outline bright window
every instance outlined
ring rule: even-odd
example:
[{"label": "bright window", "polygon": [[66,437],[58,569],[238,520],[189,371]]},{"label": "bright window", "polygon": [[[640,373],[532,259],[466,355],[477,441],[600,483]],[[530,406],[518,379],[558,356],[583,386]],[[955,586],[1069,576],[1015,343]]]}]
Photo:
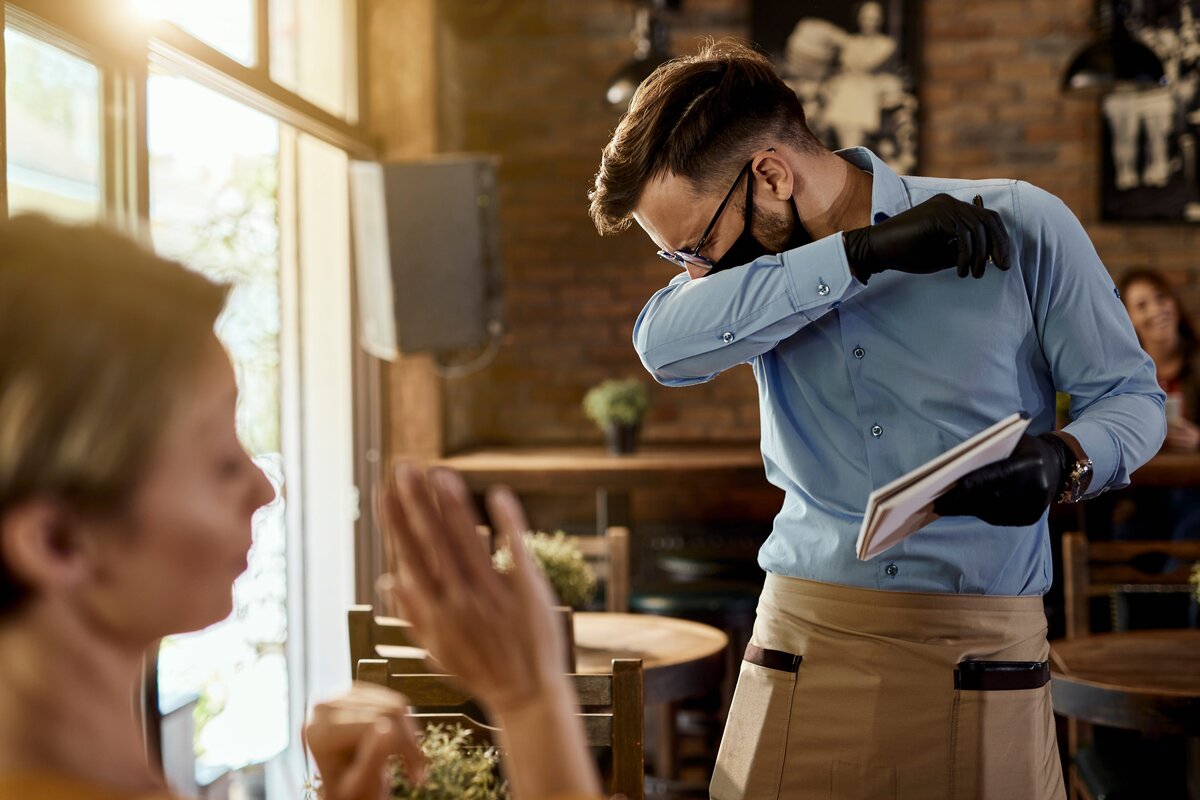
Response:
[{"label": "bright window", "polygon": [[255,58],[256,20],[253,0],[134,0],[135,8],[146,17],[166,20],[175,24],[193,36],[247,66],[253,65]]},{"label": "bright window", "polygon": [[100,76],[96,66],[61,49],[12,29],[5,29],[7,188],[10,215],[31,210],[66,219],[86,221],[98,219],[103,211],[101,155]]},{"label": "bright window", "polygon": [[160,652],[159,684],[162,703],[169,706],[179,695],[199,695],[195,744],[198,776],[202,785],[228,769],[267,760],[289,746],[287,574],[283,452],[281,429],[281,360],[280,239],[278,213],[280,125],[274,120],[183,78],[152,75],[148,87],[148,132],[151,163],[151,220],[156,249],[234,288],[217,330],[233,361],[239,384],[238,430],[243,443],[281,491],[280,498],[256,515],[249,569],[234,585],[235,611],[230,618],[202,632],[167,639]]},{"label": "bright window", "polygon": [[354,16],[355,4],[314,0],[269,0],[270,21],[270,72],[272,80],[337,116],[353,117],[353,109],[348,107],[347,99],[354,95],[349,89],[355,75],[346,33],[357,25]]}]

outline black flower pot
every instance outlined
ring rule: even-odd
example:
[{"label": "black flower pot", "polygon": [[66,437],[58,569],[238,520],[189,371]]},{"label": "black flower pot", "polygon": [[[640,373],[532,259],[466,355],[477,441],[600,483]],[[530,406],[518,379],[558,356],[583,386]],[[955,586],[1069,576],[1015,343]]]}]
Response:
[{"label": "black flower pot", "polygon": [[616,455],[625,455],[634,453],[636,450],[640,425],[621,425],[613,423],[604,424],[604,431],[607,448],[610,453]]}]

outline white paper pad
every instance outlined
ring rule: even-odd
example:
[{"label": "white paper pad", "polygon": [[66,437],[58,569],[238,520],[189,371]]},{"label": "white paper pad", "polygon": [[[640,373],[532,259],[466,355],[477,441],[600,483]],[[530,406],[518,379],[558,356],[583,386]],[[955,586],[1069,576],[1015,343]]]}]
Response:
[{"label": "white paper pad", "polygon": [[973,470],[1009,457],[1030,422],[1019,413],[1014,413],[923,465],[878,489],[870,494],[856,545],[858,559],[866,561],[880,554],[939,517],[932,510],[933,502],[952,487],[956,481]]}]

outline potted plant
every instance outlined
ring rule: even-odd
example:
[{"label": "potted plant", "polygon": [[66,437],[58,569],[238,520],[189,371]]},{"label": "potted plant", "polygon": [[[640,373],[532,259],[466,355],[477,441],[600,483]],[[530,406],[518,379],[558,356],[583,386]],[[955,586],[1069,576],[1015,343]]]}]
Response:
[{"label": "potted plant", "polygon": [[[421,748],[428,761],[424,784],[415,786],[406,779],[400,761],[392,763],[390,800],[506,800],[509,796],[507,785],[501,778],[499,766],[499,753],[491,746],[481,746],[472,739],[469,731],[456,724],[453,728],[437,724],[428,726],[422,735]],[[324,793],[319,781],[309,785],[308,797],[324,798]]]},{"label": "potted plant", "polygon": [[635,451],[639,429],[649,404],[648,392],[644,382],[630,378],[621,380],[613,379],[607,380],[590,389],[585,395],[583,404],[585,412],[604,432],[609,451],[615,454],[629,454]]},{"label": "potted plant", "polygon": [[[577,547],[560,530],[553,534],[537,531],[525,533],[525,542],[534,562],[546,578],[562,604],[578,609],[586,607],[596,595],[597,580],[594,572]],[[494,566],[501,572],[508,572],[512,566],[511,552],[506,545],[498,549],[493,557]]]}]

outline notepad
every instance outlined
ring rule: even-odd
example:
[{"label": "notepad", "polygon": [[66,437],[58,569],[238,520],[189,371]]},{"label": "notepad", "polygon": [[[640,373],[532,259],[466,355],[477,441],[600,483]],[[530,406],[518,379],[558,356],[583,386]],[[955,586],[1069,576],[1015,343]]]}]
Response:
[{"label": "notepad", "polygon": [[952,487],[960,478],[974,470],[1008,457],[1029,424],[1029,418],[1020,413],[1014,413],[928,462],[870,493],[856,545],[858,559],[866,561],[882,553],[938,518],[932,509],[933,502]]}]

